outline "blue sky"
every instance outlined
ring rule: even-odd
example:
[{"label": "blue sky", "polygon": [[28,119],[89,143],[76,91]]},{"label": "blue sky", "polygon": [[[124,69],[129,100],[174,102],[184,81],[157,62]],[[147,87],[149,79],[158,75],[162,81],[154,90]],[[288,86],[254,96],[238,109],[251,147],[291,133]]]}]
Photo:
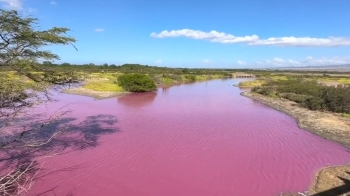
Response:
[{"label": "blue sky", "polygon": [[295,0],[291,1],[275,0],[243,0],[239,1],[231,0],[209,0],[205,1],[183,0],[94,0],[83,1],[63,0],[0,0],[0,6],[5,9],[17,9],[24,15],[30,15],[39,19],[42,30],[56,26],[61,27],[67,27],[71,29],[70,35],[77,39],[76,45],[79,51],[69,46],[56,46],[48,48],[61,56],[60,62],[78,63],[113,64],[136,63],[152,65],[175,67],[216,67],[220,68],[297,66],[343,64],[350,63],[350,0],[344,0]]}]

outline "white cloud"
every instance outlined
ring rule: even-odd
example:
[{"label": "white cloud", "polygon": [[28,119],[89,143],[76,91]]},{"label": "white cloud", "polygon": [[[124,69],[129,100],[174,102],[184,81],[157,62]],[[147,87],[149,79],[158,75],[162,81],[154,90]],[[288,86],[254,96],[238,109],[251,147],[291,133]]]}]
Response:
[{"label": "white cloud", "polygon": [[243,61],[238,60],[237,63],[240,65],[246,65],[247,63]]},{"label": "white cloud", "polygon": [[251,42],[247,44],[250,45],[264,45],[285,46],[290,46],[311,47],[323,47],[342,46],[350,46],[350,39],[348,38],[335,37],[321,38],[301,37],[276,37],[278,38],[273,37],[265,40],[259,40],[255,42]]},{"label": "white cloud", "polygon": [[4,8],[9,9],[17,10],[21,10],[23,9],[22,4],[23,3],[19,0],[0,0],[0,3],[3,4]]},{"label": "white cloud", "polygon": [[156,38],[179,37],[185,37],[193,39],[202,40],[209,40],[210,42],[229,43],[238,43],[242,42],[246,43],[251,46],[265,45],[270,46],[286,46],[309,47],[321,47],[344,46],[350,46],[350,38],[338,37],[319,38],[305,37],[273,37],[266,39],[260,39],[257,35],[243,36],[238,37],[231,34],[227,34],[223,32],[218,32],[214,30],[209,32],[205,32],[197,30],[185,29],[180,30],[172,30],[170,31],[166,30],[159,33],[152,32],[150,36]]},{"label": "white cloud", "polygon": [[54,1],[51,1],[50,3],[51,5],[55,5],[58,4]]},{"label": "white cloud", "polygon": [[208,59],[204,59],[203,58],[202,63],[207,63],[205,64],[210,63],[210,60]]},{"label": "white cloud", "polygon": [[165,30],[158,34],[153,32],[152,34],[151,32],[151,36],[156,38],[177,37],[186,37],[194,39],[201,39],[208,40],[212,42],[229,43],[247,42],[251,42],[259,39],[258,36],[254,35],[251,36],[237,37],[233,35],[219,32],[216,31],[204,32],[196,30],[187,29],[184,29],[180,30],[175,30],[169,31]]},{"label": "white cloud", "polygon": [[310,66],[315,66],[332,65],[336,65],[349,64],[350,62],[350,57],[333,57],[329,58],[323,57],[319,58],[315,58],[311,56],[307,56],[304,60],[294,60],[290,59],[286,60],[280,58],[276,58],[269,60],[264,60],[266,61],[262,63],[260,62],[255,62],[255,64],[260,66],[262,65],[265,67],[285,67]]},{"label": "white cloud", "polygon": [[37,12],[37,9],[33,8],[29,8],[27,9],[28,13],[33,13]]},{"label": "white cloud", "polygon": [[98,32],[104,32],[106,30],[102,28],[98,28],[93,31]]},{"label": "white cloud", "polygon": [[160,59],[155,62],[157,64],[161,64],[162,63],[162,59],[161,61]]}]

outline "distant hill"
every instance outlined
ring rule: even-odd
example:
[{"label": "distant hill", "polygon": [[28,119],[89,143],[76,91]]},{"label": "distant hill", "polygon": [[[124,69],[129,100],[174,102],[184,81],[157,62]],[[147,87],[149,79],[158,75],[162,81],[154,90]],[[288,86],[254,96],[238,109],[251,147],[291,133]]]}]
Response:
[{"label": "distant hill", "polygon": [[333,71],[342,72],[346,71],[349,72],[350,70],[350,64],[345,64],[341,65],[335,65],[317,66],[311,66],[293,67],[284,67],[274,68],[270,68],[268,69],[281,70],[292,70],[309,71]]}]

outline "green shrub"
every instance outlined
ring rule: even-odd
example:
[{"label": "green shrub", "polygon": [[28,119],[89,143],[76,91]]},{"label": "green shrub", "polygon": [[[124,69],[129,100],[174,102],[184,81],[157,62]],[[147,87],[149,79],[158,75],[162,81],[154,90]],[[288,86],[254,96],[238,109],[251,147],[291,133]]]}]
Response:
[{"label": "green shrub", "polygon": [[147,92],[155,90],[157,87],[155,82],[150,76],[142,74],[126,74],[118,77],[118,85],[119,85],[124,89],[127,91],[132,92]]},{"label": "green shrub", "polygon": [[326,86],[320,85],[314,80],[307,79],[303,78],[289,78],[285,80],[267,80],[261,87],[255,87],[251,90],[254,92],[273,97],[277,96],[288,99],[301,104],[301,106],[305,107],[312,110],[330,111],[333,112],[350,114],[350,85]]},{"label": "green shrub", "polygon": [[282,96],[280,97],[287,99],[298,103],[302,103],[306,101],[308,97],[309,99],[310,97],[310,96],[298,94],[292,93],[283,93],[279,95]]},{"label": "green shrub", "polygon": [[194,75],[185,75],[185,79],[189,82],[195,82],[196,80],[196,76]]}]

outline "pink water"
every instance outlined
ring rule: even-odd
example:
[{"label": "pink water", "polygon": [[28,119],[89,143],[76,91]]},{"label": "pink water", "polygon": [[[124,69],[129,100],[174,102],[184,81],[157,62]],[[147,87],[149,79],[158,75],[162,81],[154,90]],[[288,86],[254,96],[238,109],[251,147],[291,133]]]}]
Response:
[{"label": "pink water", "polygon": [[[123,97],[96,101],[91,98],[72,95],[60,95],[56,97],[61,101],[50,106],[49,112],[69,103],[74,112],[70,115],[71,121],[78,123],[85,120],[87,134],[83,137],[94,144],[89,147],[80,149],[67,146],[65,154],[46,159],[39,178],[28,196],[46,192],[41,195],[110,196],[248,196],[253,195],[270,196],[289,191],[303,191],[308,188],[316,171],[327,165],[344,164],[350,162],[350,153],[343,147],[335,143],[321,138],[299,128],[295,120],[286,115],[240,95],[241,89],[231,86],[240,80],[215,80],[212,81],[173,87],[166,89],[158,89],[158,93],[133,94]],[[101,124],[98,119],[104,120]]]}]

